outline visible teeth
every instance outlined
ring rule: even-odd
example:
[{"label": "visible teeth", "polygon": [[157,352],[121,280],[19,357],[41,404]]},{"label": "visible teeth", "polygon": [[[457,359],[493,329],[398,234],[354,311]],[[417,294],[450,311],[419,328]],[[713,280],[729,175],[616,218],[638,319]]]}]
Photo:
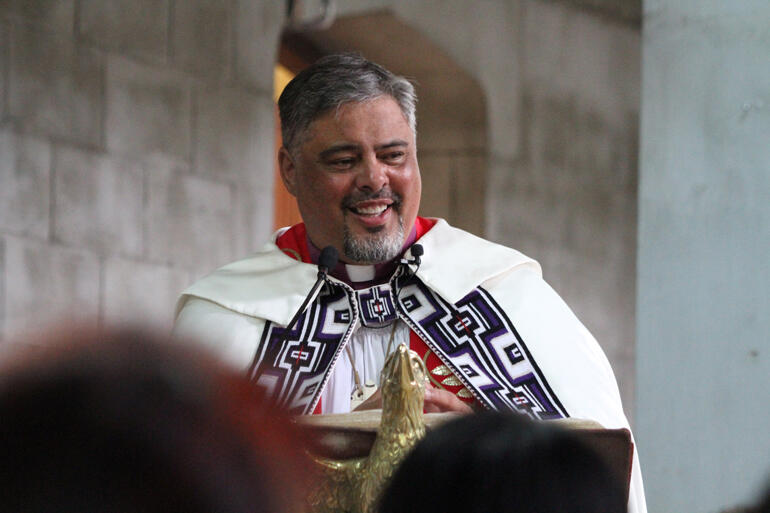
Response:
[{"label": "visible teeth", "polygon": [[359,207],[354,210],[358,213],[365,215],[378,215],[386,210],[387,206],[381,205],[379,206],[363,207]]}]

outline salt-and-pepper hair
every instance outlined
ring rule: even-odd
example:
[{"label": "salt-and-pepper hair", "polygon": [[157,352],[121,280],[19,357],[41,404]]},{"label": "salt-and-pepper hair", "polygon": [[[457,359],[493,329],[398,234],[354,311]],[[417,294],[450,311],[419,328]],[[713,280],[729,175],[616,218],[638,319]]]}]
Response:
[{"label": "salt-and-pepper hair", "polygon": [[311,123],[320,116],[332,110],[336,110],[346,103],[372,100],[384,95],[389,95],[396,101],[412,130],[416,135],[416,121],[415,108],[417,99],[413,85],[405,78],[394,74],[381,66],[353,53],[343,53],[325,56],[301,72],[286,86],[278,101],[284,147],[291,153],[302,144],[305,133]]}]

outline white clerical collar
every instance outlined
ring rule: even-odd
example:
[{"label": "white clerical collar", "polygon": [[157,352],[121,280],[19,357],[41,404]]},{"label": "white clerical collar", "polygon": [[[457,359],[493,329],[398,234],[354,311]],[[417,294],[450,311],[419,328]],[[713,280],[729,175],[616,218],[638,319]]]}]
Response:
[{"label": "white clerical collar", "polygon": [[359,265],[345,264],[346,270],[350,281],[354,283],[371,281],[375,279],[375,272],[376,270],[374,265]]}]

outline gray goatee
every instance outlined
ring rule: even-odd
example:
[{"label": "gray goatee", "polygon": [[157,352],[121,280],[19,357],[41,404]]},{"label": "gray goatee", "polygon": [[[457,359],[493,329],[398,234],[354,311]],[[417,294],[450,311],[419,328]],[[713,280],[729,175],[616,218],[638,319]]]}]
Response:
[{"label": "gray goatee", "polygon": [[404,240],[404,228],[400,210],[402,201],[401,195],[392,192],[388,186],[374,193],[368,192],[354,193],[343,199],[342,206],[345,212],[355,204],[363,201],[384,198],[390,198],[394,202],[389,206],[398,217],[398,228],[389,233],[384,227],[378,231],[371,231],[366,234],[357,236],[351,233],[349,227],[345,224],[343,236],[343,253],[350,261],[363,264],[375,264],[385,262],[395,257],[400,253]]},{"label": "gray goatee", "polygon": [[360,236],[352,235],[346,225],[343,240],[343,249],[344,253],[348,259],[354,262],[361,263],[373,264],[385,262],[397,256],[402,248],[404,237],[404,231],[403,220],[399,214],[397,230],[385,231],[381,233],[370,233]]}]

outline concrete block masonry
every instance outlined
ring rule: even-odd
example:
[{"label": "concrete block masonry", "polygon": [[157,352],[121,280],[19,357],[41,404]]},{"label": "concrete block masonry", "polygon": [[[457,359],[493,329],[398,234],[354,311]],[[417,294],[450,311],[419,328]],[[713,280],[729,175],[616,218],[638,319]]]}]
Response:
[{"label": "concrete block masonry", "polygon": [[51,151],[48,142],[34,137],[16,135],[9,128],[0,129],[0,231],[22,235],[28,235],[45,240],[49,237],[50,184]]},{"label": "concrete block masonry", "polygon": [[[259,247],[272,230],[273,126],[272,69],[277,53],[283,10],[276,2],[136,0],[0,0],[0,247],[0,332],[20,333],[82,311],[86,316],[103,312],[106,322],[128,319],[128,311],[154,322],[169,322],[176,294],[195,277]],[[142,297],[151,311],[131,310]],[[201,129],[193,132],[197,108]],[[193,88],[202,91],[194,104]]]},{"label": "concrete block masonry", "polygon": [[123,154],[136,154],[145,155],[157,152],[189,160],[191,133],[191,81],[182,74],[139,64],[120,57],[110,57],[107,67],[107,82],[106,145],[108,150]]},{"label": "concrete block masonry", "polygon": [[6,303],[5,298],[6,294],[5,279],[6,272],[5,271],[5,243],[4,238],[0,235],[0,355],[6,346],[5,341],[6,340],[5,331],[6,320],[5,307]]},{"label": "concrete block masonry", "polygon": [[231,57],[232,20],[232,13],[229,8],[230,3],[217,0],[186,0],[182,2],[176,2],[173,14],[172,54],[174,63],[185,70],[216,81],[221,81],[229,77]]},{"label": "concrete block masonry", "polygon": [[[53,154],[54,173],[58,173],[57,155],[80,154],[67,186],[59,175],[51,184],[57,196],[50,212],[54,235],[44,233],[43,194],[34,200],[30,191],[23,210],[6,204],[1,212],[15,211],[0,222],[0,235],[58,254],[70,245],[83,246],[85,255],[110,267],[86,266],[78,276],[102,290],[100,310],[108,317],[129,306],[118,300],[119,291],[135,294],[120,274],[135,274],[146,285],[145,298],[163,297],[178,268],[196,277],[260,247],[272,230],[273,143],[272,78],[284,15],[282,2],[237,0],[0,0],[0,84],[8,84],[1,128],[14,131],[16,153],[34,140]],[[415,60],[418,69],[439,64],[400,37],[400,26],[419,33],[451,58],[452,66],[441,65],[417,85],[425,91],[418,109],[418,140],[425,182],[423,207],[473,231],[519,249],[544,262],[546,274],[612,355],[616,340],[631,345],[633,321],[618,298],[633,293],[620,281],[615,289],[571,280],[570,269],[583,269],[599,255],[604,261],[607,280],[619,275],[618,254],[627,262],[635,261],[633,228],[620,230],[595,207],[581,217],[571,214],[592,199],[576,193],[582,189],[597,190],[597,202],[610,207],[606,215],[626,220],[615,207],[636,203],[634,186],[620,185],[636,172],[627,124],[635,124],[633,110],[638,108],[639,28],[593,16],[564,2],[490,0],[478,3],[448,0],[437,11],[433,2],[418,0],[338,0],[339,24],[351,13],[373,19],[347,41],[359,40],[397,64]],[[745,126],[761,124],[763,111],[752,106],[763,97],[758,92],[746,98]],[[17,191],[43,189],[43,171],[13,181]],[[622,361],[612,361],[619,375],[628,374],[626,355]],[[592,246],[595,238],[623,240],[620,254],[612,241]],[[392,30],[390,39],[381,40],[383,19]],[[108,204],[114,204],[103,221],[94,220]],[[53,257],[56,274],[65,268]],[[464,73],[444,72],[461,65]],[[429,184],[428,174],[444,179]],[[6,265],[5,277],[17,272]]]},{"label": "concrete block masonry", "polygon": [[274,129],[273,112],[275,107],[272,98],[267,95],[253,95],[240,89],[201,86],[195,93],[197,117],[193,149],[196,174],[214,179],[236,183],[251,175],[255,176],[259,174],[261,165],[270,170],[272,163],[271,156],[274,150],[272,140],[262,136]]},{"label": "concrete block masonry", "polygon": [[9,114],[22,129],[74,143],[94,147],[101,146],[101,131],[103,99],[102,95],[104,75],[101,57],[92,51],[76,47],[71,40],[44,32],[37,28],[18,23],[12,25],[10,47]]},{"label": "concrete block masonry", "polygon": [[129,2],[122,0],[80,0],[79,7],[78,33],[81,41],[112,51],[154,62],[166,62],[168,50],[168,34],[169,0],[133,0]]},{"label": "concrete block masonry", "polygon": [[[256,2],[245,0],[237,0],[234,18],[235,42],[235,75],[237,83],[250,90],[271,93],[273,88],[273,75],[264,71],[273,68],[277,56],[284,11],[284,4],[280,2]],[[259,37],[254,36],[259,33]]]},{"label": "concrete block masonry", "polygon": [[99,280],[99,261],[94,255],[85,252],[46,244],[11,236],[5,236],[5,339],[7,340],[33,329],[38,329],[54,320],[72,322],[87,320],[96,323],[99,307]]},{"label": "concrete block masonry", "polygon": [[[105,262],[102,313],[102,320],[108,324],[123,323],[136,323],[139,319],[144,324],[166,331],[172,328],[174,308],[178,295],[189,285],[190,277],[189,272],[161,265],[148,264],[119,258],[110,258]],[[147,290],[152,290],[153,294],[148,294]]]},{"label": "concrete block masonry", "polygon": [[54,207],[53,236],[56,241],[72,247],[87,248],[100,254],[142,255],[143,174],[141,166],[135,161],[124,158],[105,157],[70,148],[57,148],[54,157]]},{"label": "concrete block masonry", "polygon": [[73,33],[75,5],[75,0],[4,0],[0,5],[0,15],[5,14],[22,19],[56,33],[63,37],[71,37]]},{"label": "concrete block masonry", "polygon": [[451,207],[453,224],[476,234],[484,234],[485,222],[484,210],[479,208],[467,208],[466,205],[470,205],[479,198],[484,197],[487,189],[486,176],[482,171],[487,169],[486,157],[483,155],[461,154],[453,156],[452,203]]},{"label": "concrete block masonry", "polygon": [[0,124],[4,121],[7,114],[6,96],[7,84],[7,79],[9,71],[9,53],[8,49],[10,42],[10,25],[0,16]]},{"label": "concrete block masonry", "polygon": [[164,167],[157,165],[148,176],[147,228],[148,256],[152,261],[177,265],[190,269],[203,269],[210,271],[233,259],[233,199],[231,186],[183,174],[178,166],[168,165]]}]

